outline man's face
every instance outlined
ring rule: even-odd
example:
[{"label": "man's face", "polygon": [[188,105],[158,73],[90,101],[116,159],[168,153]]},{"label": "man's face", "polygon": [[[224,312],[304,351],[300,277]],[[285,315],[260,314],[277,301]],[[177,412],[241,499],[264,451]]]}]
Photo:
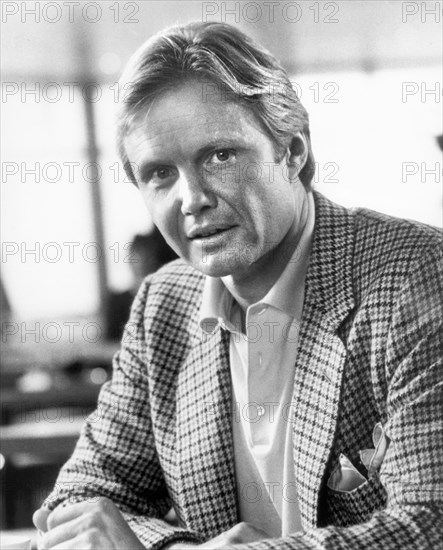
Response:
[{"label": "man's face", "polygon": [[298,212],[298,196],[304,190],[297,177],[291,179],[286,157],[279,163],[275,163],[274,145],[261,128],[253,113],[241,104],[229,101],[214,92],[206,97],[202,91],[206,88],[201,82],[191,81],[161,95],[141,113],[133,130],[124,142],[130,162],[134,163],[139,187],[152,219],[175,252],[202,273],[215,277],[230,276],[241,279],[259,271],[284,245]]}]

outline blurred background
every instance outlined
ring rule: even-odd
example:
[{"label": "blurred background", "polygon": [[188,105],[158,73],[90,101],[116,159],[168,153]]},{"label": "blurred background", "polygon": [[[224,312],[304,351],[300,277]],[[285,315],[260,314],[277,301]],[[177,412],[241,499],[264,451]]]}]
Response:
[{"label": "blurred background", "polygon": [[441,95],[442,2],[369,1],[229,2],[172,1],[114,2],[2,2],[1,47],[2,80],[1,125],[2,182],[1,221],[2,376],[2,442],[0,462],[3,491],[0,519],[2,529],[29,527],[31,514],[53,483],[57,470],[71,452],[82,421],[93,408],[100,385],[109,378],[111,358],[116,349],[135,292],[142,276],[174,257],[154,228],[136,189],[126,180],[114,145],[114,111],[119,92],[117,80],[130,55],[150,36],[164,27],[193,20],[223,21],[239,26],[272,51],[288,71],[311,118],[312,144],[317,163],[315,188],[345,206],[362,206],[442,227]]}]

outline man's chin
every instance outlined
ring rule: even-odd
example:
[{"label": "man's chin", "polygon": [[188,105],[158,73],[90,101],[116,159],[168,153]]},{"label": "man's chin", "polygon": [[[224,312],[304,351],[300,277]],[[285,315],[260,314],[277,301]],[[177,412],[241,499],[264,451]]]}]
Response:
[{"label": "man's chin", "polygon": [[235,266],[231,266],[229,262],[223,261],[212,257],[205,260],[201,260],[197,262],[191,262],[191,265],[196,269],[202,273],[207,276],[219,278],[227,276],[232,274],[235,270]]}]

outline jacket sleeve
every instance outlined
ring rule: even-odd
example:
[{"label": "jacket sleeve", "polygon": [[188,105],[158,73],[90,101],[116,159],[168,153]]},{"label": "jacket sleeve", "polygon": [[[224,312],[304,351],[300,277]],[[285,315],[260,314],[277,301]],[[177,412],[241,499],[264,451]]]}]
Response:
[{"label": "jacket sleeve", "polygon": [[235,546],[237,550],[299,549],[320,550],[368,550],[378,548],[397,550],[404,547],[410,550],[433,550],[443,547],[443,329],[443,271],[442,249],[426,250],[412,268],[396,293],[387,339],[386,352],[382,366],[386,383],[385,404],[387,411],[387,421],[384,427],[390,442],[379,473],[380,479],[388,494],[387,508],[373,514],[368,522],[348,527],[329,526],[298,533],[282,538]]},{"label": "jacket sleeve", "polygon": [[163,519],[171,505],[158,457],[152,429],[149,400],[149,389],[146,359],[146,344],[143,321],[149,287],[149,278],[140,289],[132,307],[130,319],[126,326],[120,351],[114,356],[112,380],[102,386],[95,412],[88,417],[84,425],[73,455],[60,471],[54,488],[43,504],[51,509],[64,502],[92,501],[99,496],[108,497],[119,507],[130,527],[146,547],[155,550],[174,540],[198,541],[198,535],[181,528],[172,526]]}]

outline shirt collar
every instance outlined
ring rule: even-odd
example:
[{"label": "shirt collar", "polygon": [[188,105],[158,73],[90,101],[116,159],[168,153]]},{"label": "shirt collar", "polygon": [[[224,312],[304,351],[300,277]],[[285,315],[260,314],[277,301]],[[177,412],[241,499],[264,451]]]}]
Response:
[{"label": "shirt collar", "polygon": [[232,296],[227,289],[221,279],[207,276],[203,288],[202,301],[199,314],[199,320],[200,326],[205,332],[210,333],[214,332],[218,325],[222,325],[229,321],[233,302]]},{"label": "shirt collar", "polygon": [[[307,195],[307,206],[308,210],[305,224],[297,246],[279,278],[263,299],[259,303],[268,305],[277,308],[300,322],[303,302],[304,282],[308,265],[315,222],[315,209],[313,196],[310,191]],[[235,329],[231,318],[232,308],[234,300],[221,279],[207,276],[205,281],[199,315],[200,328],[208,333],[213,333],[219,325],[229,330]]]}]

